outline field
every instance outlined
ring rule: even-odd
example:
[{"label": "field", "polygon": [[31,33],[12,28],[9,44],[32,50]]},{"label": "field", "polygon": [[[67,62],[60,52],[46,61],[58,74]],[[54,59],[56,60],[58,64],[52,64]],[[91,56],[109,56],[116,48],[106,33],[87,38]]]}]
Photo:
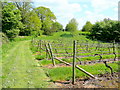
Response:
[{"label": "field", "polygon": [[[93,41],[89,39],[86,38],[85,35],[78,35],[72,36],[72,34],[68,32],[57,33],[53,36],[45,37],[34,39],[31,42],[31,50],[32,50],[35,57],[38,61],[40,65],[41,66],[43,67],[47,74],[53,82],[60,81],[71,81],[72,79],[72,66],[66,65],[59,61],[55,59],[55,58],[56,58],[71,64],[72,65],[73,61],[73,41],[76,40],[76,64],[88,72],[94,75],[99,75],[109,73],[111,73],[110,69],[105,66],[104,61],[106,61],[111,68],[112,66],[112,68],[114,72],[118,72],[118,50],[117,48],[118,44],[112,43],[108,43],[97,41]],[[82,72],[77,69],[76,70],[76,77],[77,79],[84,78],[90,78],[89,76]],[[51,55],[50,50],[51,48],[52,54],[52,56]],[[52,57],[54,58],[54,60],[55,61],[52,61]],[[49,48],[49,44],[52,47],[50,48]],[[53,65],[56,64],[56,66]]]},{"label": "field", "polygon": [[[107,74],[111,75],[111,73],[110,69],[106,67],[103,61],[107,61],[107,64],[113,69],[113,73],[116,74],[118,71],[118,63],[119,65],[118,58],[118,50],[117,48],[118,44],[93,41],[89,39],[87,39],[85,35],[72,35],[71,33],[67,32],[61,32],[57,33],[56,33],[52,36],[41,36],[36,38],[28,37],[16,38],[16,42],[14,41],[9,43],[2,46],[2,66],[3,64],[2,71],[2,77],[1,75],[2,83],[2,88],[27,88],[41,88],[60,87],[64,87],[63,83],[62,85],[56,84],[56,82],[69,82],[68,85],[71,84],[72,80],[72,73],[73,53],[73,49],[74,51],[73,45],[73,41],[76,40],[76,64],[80,67],[82,68],[96,77],[100,77],[98,76],[101,75]],[[87,75],[81,71],[75,68],[76,74],[75,78],[77,83],[80,82],[76,80],[81,80],[90,79],[89,75]],[[55,59],[56,58],[57,58],[61,60],[70,64],[71,64],[71,66],[63,63]],[[118,87],[116,85],[116,83],[114,87]],[[54,65],[53,67],[54,63],[55,61],[55,67]],[[51,48],[52,54],[50,51]]]}]

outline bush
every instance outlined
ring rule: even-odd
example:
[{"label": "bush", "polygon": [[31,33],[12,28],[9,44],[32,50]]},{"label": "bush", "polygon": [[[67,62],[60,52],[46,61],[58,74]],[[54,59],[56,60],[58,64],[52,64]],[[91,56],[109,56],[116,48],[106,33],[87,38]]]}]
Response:
[{"label": "bush", "polygon": [[120,22],[111,20],[107,20],[105,19],[104,21],[96,22],[93,26],[90,36],[92,39],[95,39],[103,41],[112,42],[114,39],[116,42],[120,42],[120,32],[119,28],[120,26]]},{"label": "bush", "polygon": [[21,30],[18,29],[13,29],[11,30],[7,30],[7,34],[8,38],[12,39],[18,36],[19,35],[19,31]]},{"label": "bush", "polygon": [[2,43],[3,44],[4,44],[9,42],[8,38],[4,33],[0,33],[1,38],[0,39],[0,47]]}]

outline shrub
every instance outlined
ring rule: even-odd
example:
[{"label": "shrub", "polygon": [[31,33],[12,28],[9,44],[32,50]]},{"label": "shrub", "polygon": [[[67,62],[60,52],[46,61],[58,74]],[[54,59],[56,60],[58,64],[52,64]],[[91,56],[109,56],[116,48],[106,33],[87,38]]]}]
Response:
[{"label": "shrub", "polygon": [[18,36],[19,35],[19,31],[21,30],[18,29],[10,29],[12,30],[7,30],[7,34],[8,38],[12,39]]},{"label": "shrub", "polygon": [[0,33],[1,38],[0,39],[0,47],[1,45],[1,44],[8,43],[9,42],[8,38],[4,33]]}]

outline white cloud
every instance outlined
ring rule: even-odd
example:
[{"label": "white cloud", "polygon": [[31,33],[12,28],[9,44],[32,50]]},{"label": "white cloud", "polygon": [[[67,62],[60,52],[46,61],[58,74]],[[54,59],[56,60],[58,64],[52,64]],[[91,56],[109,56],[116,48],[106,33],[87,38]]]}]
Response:
[{"label": "white cloud", "polygon": [[118,8],[116,8],[112,9],[116,12],[118,12]]},{"label": "white cloud", "polygon": [[117,14],[113,15],[114,16],[104,15],[104,13],[100,13],[88,11],[85,11],[85,13],[86,15],[80,18],[77,18],[80,24],[79,25],[79,29],[83,29],[81,28],[85,25],[86,21],[89,21],[93,24],[98,21],[100,21],[104,19],[105,18],[109,18],[113,20],[117,20]]},{"label": "white cloud", "polygon": [[56,16],[57,17],[59,22],[63,24],[65,28],[66,25],[69,21],[71,19],[74,17],[75,17],[75,13],[81,12],[82,8],[81,10],[81,7],[79,3],[69,3],[69,0],[40,0],[38,3],[38,0],[34,0],[34,2],[37,2],[37,8],[40,4],[42,6],[43,5],[50,8],[51,10],[52,11],[53,11]]},{"label": "white cloud", "polygon": [[88,8],[88,5],[84,4],[83,7],[84,8]]},{"label": "white cloud", "polygon": [[91,0],[92,8],[93,6],[94,10],[98,12],[103,11],[112,7],[118,7],[118,1],[120,0]]},{"label": "white cloud", "polygon": [[[94,23],[98,20],[103,20],[105,18],[117,19],[117,13],[116,13],[112,16],[105,14],[104,13],[105,10],[109,10],[111,13],[115,13],[112,11],[117,11],[118,5],[118,1],[120,0],[33,0],[33,1],[38,3],[34,4],[38,7],[39,6],[44,6],[50,8],[52,12],[56,15],[57,19],[57,21],[64,25],[65,28],[66,24],[71,20],[69,19],[76,18],[77,20],[80,24],[79,23],[79,28],[81,28],[86,22],[87,21],[92,21],[90,22]],[[89,8],[88,11],[83,11],[84,8]],[[92,5],[92,9],[91,7]],[[84,5],[81,5],[82,4]]]}]

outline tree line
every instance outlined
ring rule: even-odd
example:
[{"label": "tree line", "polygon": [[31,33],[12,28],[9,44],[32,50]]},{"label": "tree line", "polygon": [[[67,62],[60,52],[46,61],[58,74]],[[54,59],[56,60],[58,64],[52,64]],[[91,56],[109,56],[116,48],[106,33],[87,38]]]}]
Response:
[{"label": "tree line", "polygon": [[2,32],[6,34],[8,37],[8,38],[12,39],[19,35],[22,36],[29,36],[33,35],[35,36],[39,36],[43,34],[47,35],[51,35],[54,32],[62,31],[63,30],[63,26],[58,22],[56,21],[56,17],[52,11],[48,8],[42,6],[35,8],[34,9],[31,2],[5,2],[3,3],[2,1]]},{"label": "tree line", "polygon": [[108,19],[105,18],[104,20],[96,22],[95,24],[91,24],[89,21],[87,22],[86,23],[83,27],[82,31],[85,32],[90,32],[90,35],[89,36],[91,39],[105,41],[110,42],[117,41],[115,42],[120,42],[120,21],[112,20],[108,18]]},{"label": "tree line", "polygon": [[[66,26],[64,30],[63,27],[58,21],[57,23],[57,19],[55,15],[49,8],[41,6],[36,8],[33,7],[33,3],[29,2],[2,2],[2,32],[6,34],[9,39],[12,39],[19,35],[22,36],[34,36],[36,37],[42,35],[42,34],[47,35],[51,35],[55,32],[64,31],[68,31],[74,33],[79,32],[78,27],[78,23],[75,18],[72,18]],[[120,41],[120,31],[119,26],[120,28],[120,22],[118,21],[107,19],[102,20],[104,21],[99,21],[94,24],[93,24],[89,21],[86,22],[86,23],[80,31],[84,32],[88,32],[90,33],[89,36],[91,39],[101,40],[104,41],[108,41],[110,42],[114,40],[118,42]]]}]

